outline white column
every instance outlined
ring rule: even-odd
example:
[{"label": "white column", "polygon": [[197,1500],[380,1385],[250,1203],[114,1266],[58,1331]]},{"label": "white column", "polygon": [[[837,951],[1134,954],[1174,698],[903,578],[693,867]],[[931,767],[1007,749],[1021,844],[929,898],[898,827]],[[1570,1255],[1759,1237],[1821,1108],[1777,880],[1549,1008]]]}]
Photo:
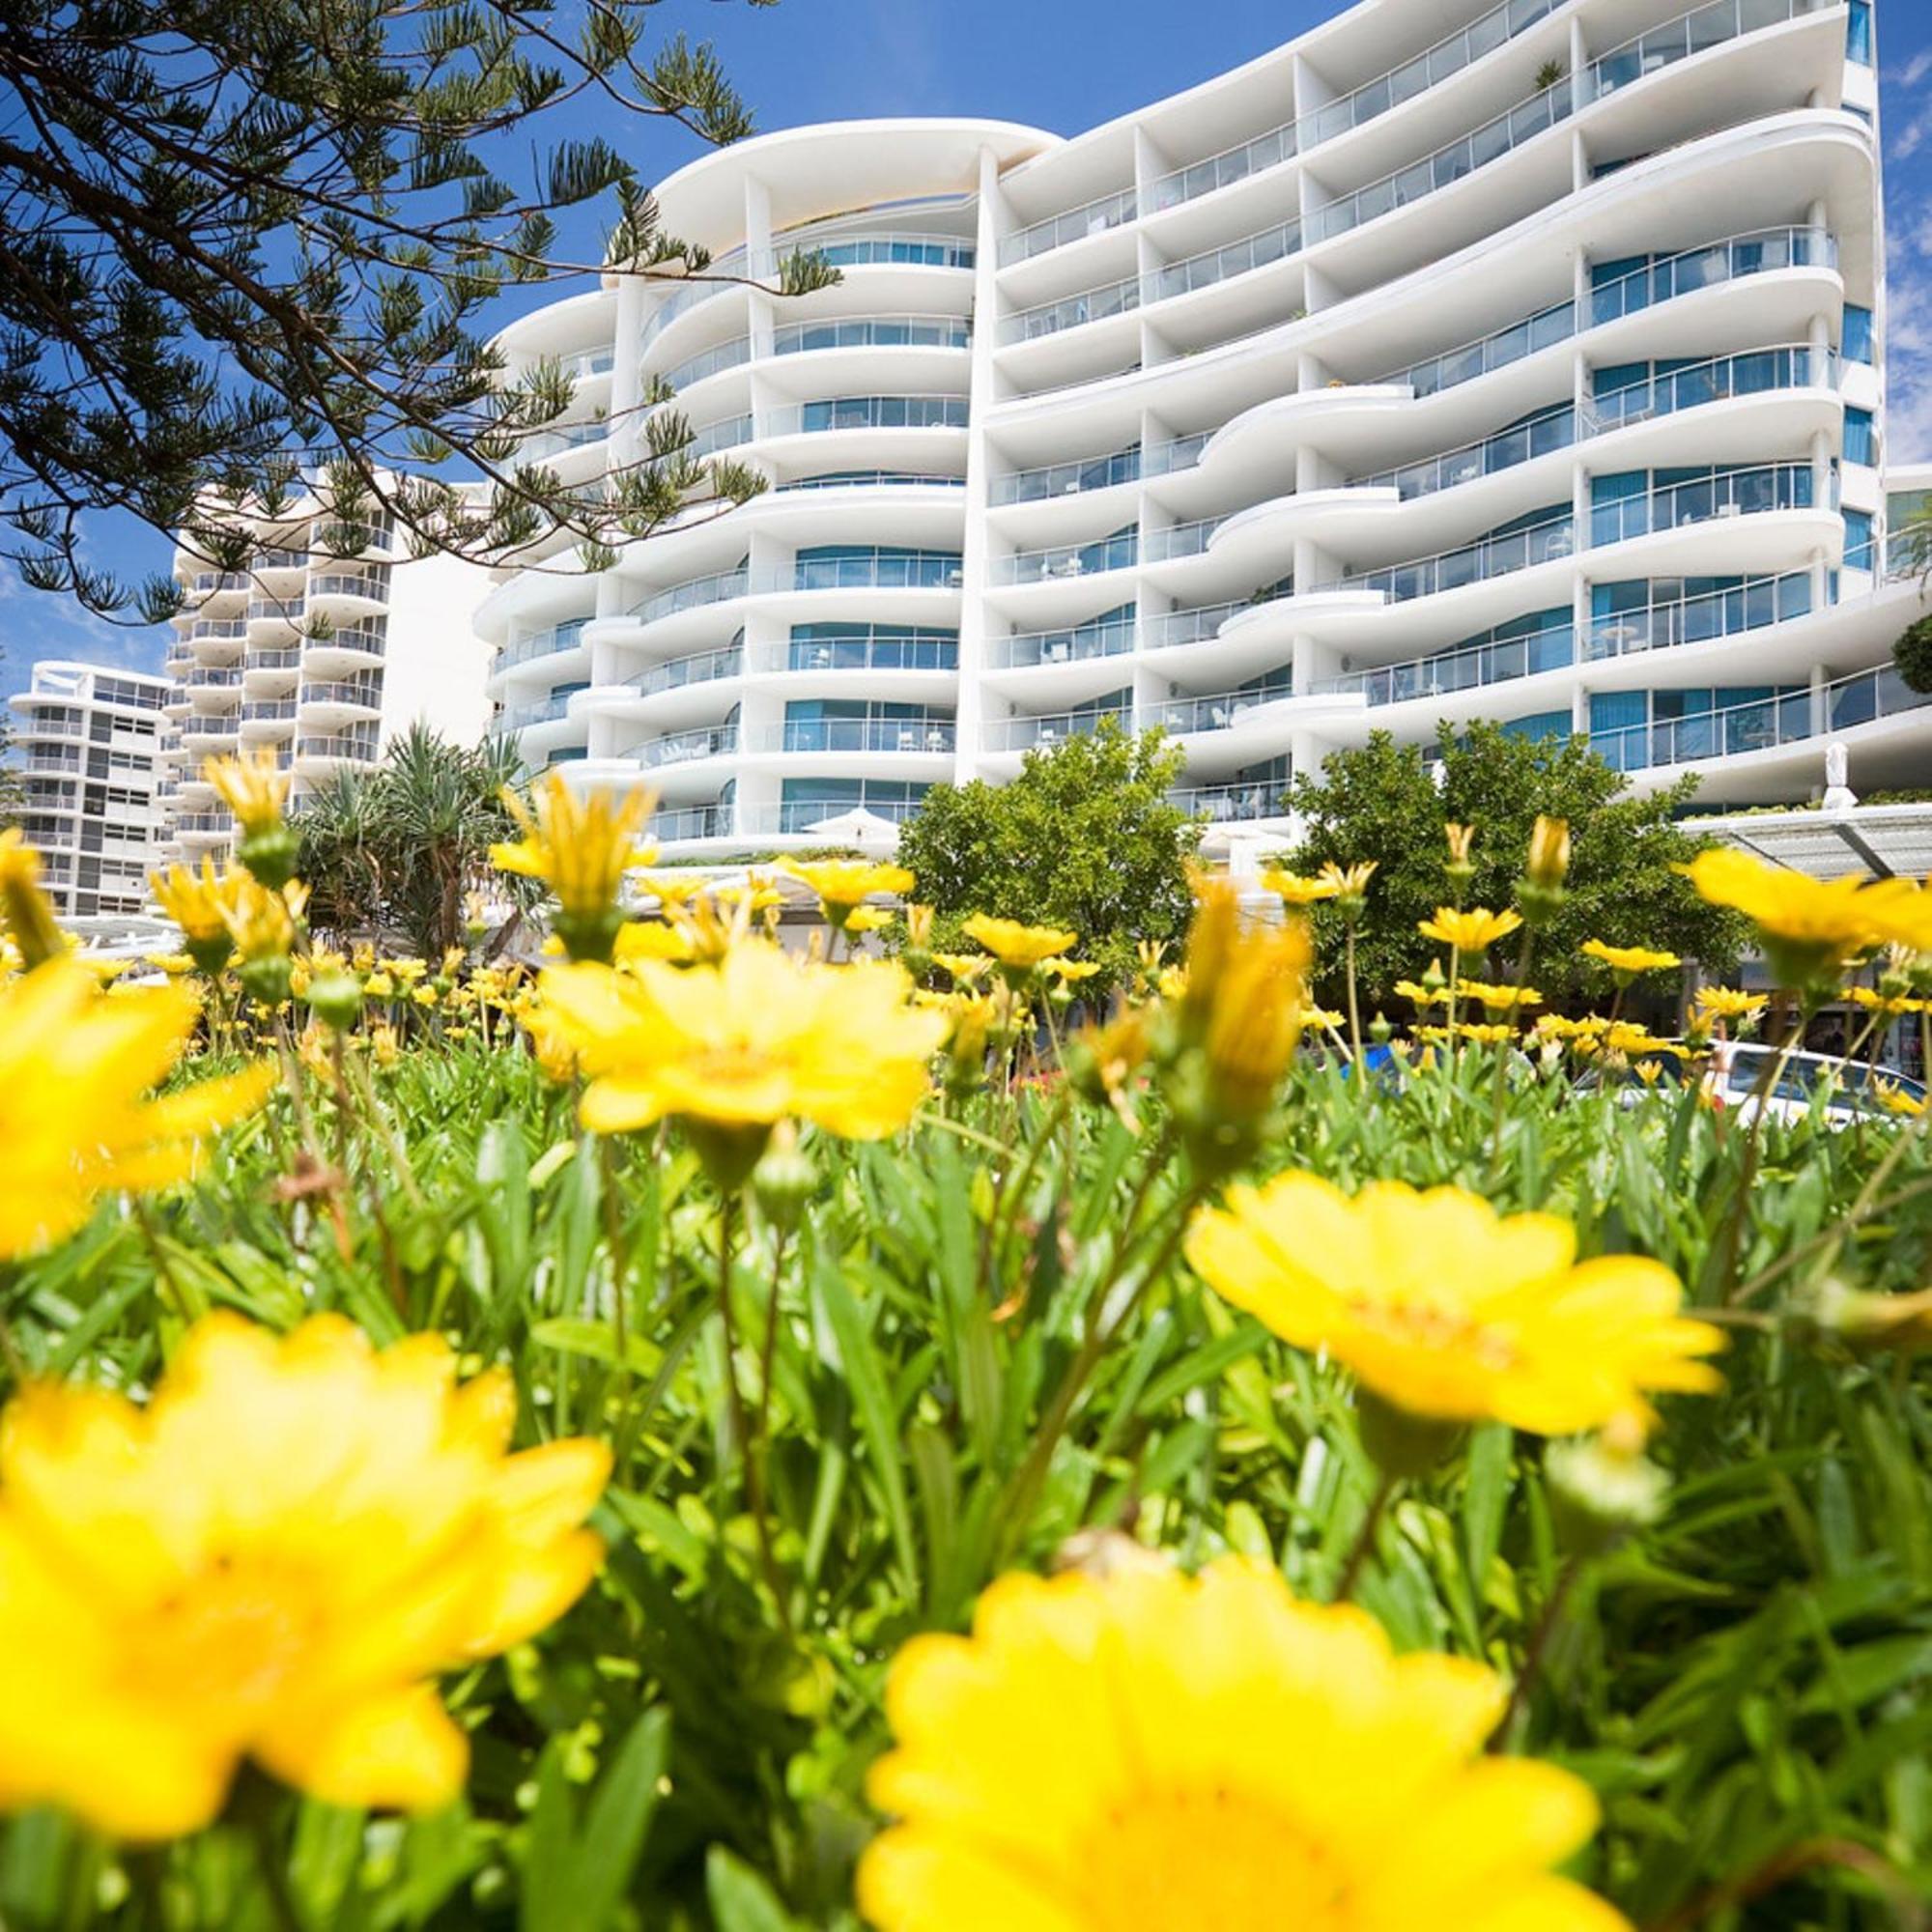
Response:
[{"label": "white column", "polygon": [[983,149],[980,158],[967,465],[962,543],[962,582],[959,630],[954,772],[957,784],[977,777],[986,702],[983,679],[987,647],[985,593],[988,576],[990,469],[994,459],[983,428],[997,389],[993,359],[998,327],[997,250],[1005,213],[998,160],[991,149]]}]

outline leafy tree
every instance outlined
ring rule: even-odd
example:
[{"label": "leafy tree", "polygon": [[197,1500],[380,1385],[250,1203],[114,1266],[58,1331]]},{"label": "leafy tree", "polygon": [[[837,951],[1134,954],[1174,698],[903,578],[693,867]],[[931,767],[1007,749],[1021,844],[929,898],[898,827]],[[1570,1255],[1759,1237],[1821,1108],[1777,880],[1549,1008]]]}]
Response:
[{"label": "leafy tree", "polygon": [[[1388,732],[1375,732],[1365,747],[1329,755],[1319,775],[1299,775],[1291,789],[1292,807],[1304,822],[1304,838],[1286,862],[1294,871],[1314,871],[1325,863],[1377,862],[1358,940],[1358,979],[1367,998],[1396,1008],[1391,989],[1400,978],[1418,978],[1441,950],[1417,932],[1417,923],[1451,899],[1444,828],[1450,823],[1472,825],[1476,836],[1465,903],[1511,906],[1537,815],[1567,819],[1573,832],[1573,858],[1564,908],[1538,942],[1533,982],[1555,1002],[1603,992],[1605,974],[1577,951],[1590,937],[1672,951],[1719,974],[1734,966],[1747,933],[1737,917],[1704,903],[1674,869],[1707,844],[1680,829],[1674,816],[1695,791],[1695,777],[1642,798],[1579,737],[1531,742],[1486,724],[1460,737],[1444,724],[1435,747],[1398,746]],[[1433,754],[1444,767],[1439,788],[1428,768]],[[1340,946],[1323,946],[1324,962],[1339,963]]]},{"label": "leafy tree", "polygon": [[384,762],[373,769],[343,769],[318,786],[302,811],[298,873],[311,887],[309,916],[314,926],[341,942],[362,937],[401,942],[432,961],[463,938],[466,896],[484,887],[500,899],[516,883],[489,867],[490,846],[518,835],[500,794],[521,776],[521,763],[509,741],[492,738],[473,750],[455,746],[419,724],[391,745]]},{"label": "leafy tree", "polygon": [[1932,693],[1932,616],[1919,617],[1899,636],[1893,646],[1894,662],[1902,679],[1909,688],[1918,693]]},{"label": "leafy tree", "polygon": [[[607,271],[684,277],[710,273],[709,257],[662,231],[654,203],[624,154],[598,138],[535,149],[542,131],[600,99],[724,144],[753,131],[751,118],[710,51],[675,36],[643,44],[661,0],[7,0],[0,50],[0,526],[29,584],[71,592],[92,610],[164,619],[179,600],[164,578],[134,591],[80,558],[77,533],[88,512],[117,509],[188,540],[215,568],[245,568],[247,540],[222,525],[224,505],[277,515],[307,469],[345,525],[387,510],[418,548],[490,556],[562,529],[600,556],[698,498],[727,506],[763,487],[742,465],[691,459],[689,423],[673,411],[647,419],[639,457],[611,480],[570,489],[522,447],[570,406],[574,384],[555,362],[507,378],[481,324],[506,288]],[[556,215],[601,200],[611,214],[601,259],[575,263],[556,253]],[[819,258],[791,257],[777,279],[782,293],[837,279]],[[485,485],[475,492],[409,472],[456,459]],[[531,154],[533,178],[520,187],[496,168],[497,158]]]},{"label": "leafy tree", "polygon": [[1140,939],[1176,940],[1185,929],[1192,909],[1186,867],[1202,828],[1169,799],[1183,759],[1158,730],[1133,736],[1109,718],[1094,732],[1029,753],[1016,780],[997,787],[981,781],[931,790],[904,828],[897,857],[918,875],[920,898],[932,904],[949,926],[974,912],[1073,928],[1081,935],[1083,954],[1124,976]]}]

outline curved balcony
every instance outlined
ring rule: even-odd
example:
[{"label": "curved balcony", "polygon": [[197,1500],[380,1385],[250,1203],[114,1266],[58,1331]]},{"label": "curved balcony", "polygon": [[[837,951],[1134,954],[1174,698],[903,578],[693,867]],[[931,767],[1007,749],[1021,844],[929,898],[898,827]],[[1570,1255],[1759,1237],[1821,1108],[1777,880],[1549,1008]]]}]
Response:
[{"label": "curved balcony", "polygon": [[556,457],[607,441],[610,432],[609,422],[602,418],[554,428],[547,428],[525,434],[518,438],[511,460],[518,465],[547,464]]},{"label": "curved balcony", "polygon": [[497,736],[503,736],[564,720],[569,716],[569,698],[572,694],[564,693],[524,704],[504,707],[492,728]]},{"label": "curved balcony", "polygon": [[749,596],[841,589],[957,590],[964,579],[959,559],[945,554],[887,554],[795,559],[793,565],[753,571],[742,566],[671,586],[635,605],[628,614],[640,623],[649,624],[678,613]]},{"label": "curved balcony", "polygon": [[760,753],[951,756],[956,747],[956,725],[952,718],[929,717],[921,719],[836,719],[791,720],[757,733],[750,748]]},{"label": "curved balcony", "polygon": [[[382,706],[382,676],[378,672],[375,676],[346,680],[304,680],[298,689],[298,701],[305,713],[312,710],[358,714],[379,714]],[[317,723],[334,722],[318,718]]]},{"label": "curved balcony", "polygon": [[1567,76],[1487,123],[1431,154],[1314,211],[1307,236],[1311,243],[1330,240],[1434,194],[1532,141],[1568,120],[1573,110],[1572,87]]},{"label": "curved balcony", "polygon": [[298,707],[295,698],[270,699],[247,702],[241,709],[241,736],[250,739],[270,739],[286,736],[296,717]]},{"label": "curved balcony", "polygon": [[345,762],[373,763],[379,755],[379,735],[372,727],[366,731],[304,734],[297,739],[293,749],[296,762],[316,765],[331,765]]},{"label": "curved balcony", "polygon": [[900,430],[964,430],[970,420],[970,398],[954,396],[860,396],[829,399],[778,408],[764,412],[758,430],[760,440],[788,436],[855,431]]},{"label": "curved balcony", "polygon": [[1065,462],[998,475],[991,481],[989,501],[997,507],[1089,494],[1137,483],[1143,475],[1143,452],[1137,443],[1124,449],[1094,458]]},{"label": "curved balcony", "polygon": [[1192,816],[1206,819],[1210,824],[1254,822],[1283,816],[1281,799],[1286,785],[1275,782],[1238,782],[1179,787],[1169,793],[1170,801]]},{"label": "curved balcony", "polygon": [[632,754],[645,770],[658,770],[733,754],[739,750],[740,736],[738,726],[733,724],[691,729],[647,741],[634,749]]},{"label": "curved balcony", "polygon": [[244,617],[225,620],[197,619],[187,632],[185,642],[194,647],[212,644],[226,644],[246,640],[248,620]]},{"label": "curved balcony", "polygon": [[1591,62],[1587,86],[1592,98],[1601,99],[1675,64],[1747,35],[1830,9],[1819,0],[1710,0],[1675,18],[1630,39]]},{"label": "curved balcony", "polygon": [[760,650],[754,667],[760,675],[848,672],[857,671],[925,674],[957,672],[958,647],[956,637],[873,628],[867,636],[793,638],[782,645]]},{"label": "curved balcony", "polygon": [[1890,665],[1834,679],[1816,694],[1808,690],[1731,705],[1693,717],[1662,720],[1590,733],[1590,748],[1620,771],[1656,771],[1761,753],[1786,746],[1838,735],[1932,706],[1932,694],[1913,691]]},{"label": "curved balcony", "polygon": [[1379,591],[1388,603],[1406,602],[1525,570],[1538,564],[1572,556],[1577,547],[1574,516],[1564,509],[1545,521],[1506,534],[1486,536],[1474,542],[1430,557],[1346,573],[1342,577],[1310,587],[1310,594],[1357,591]]},{"label": "curved balcony", "polygon": [[1139,554],[1138,531],[1125,531],[1086,544],[1058,546],[1039,550],[1016,553],[992,559],[988,579],[994,585],[1010,586],[1082,578],[1135,567]]},{"label": "curved balcony", "polygon": [[320,603],[342,600],[385,605],[390,595],[390,580],[386,567],[376,570],[327,571],[312,573],[307,585],[306,608],[312,610]]},{"label": "curved balcony", "polygon": [[372,622],[343,624],[326,635],[309,638],[305,646],[302,663],[318,672],[346,668],[354,668],[372,661],[382,661],[386,655],[386,619],[377,619]]},{"label": "curved balcony", "polygon": [[230,811],[222,810],[178,813],[173,820],[173,832],[194,838],[226,838],[235,832],[235,821]]},{"label": "curved balcony", "polygon": [[724,648],[693,653],[657,664],[627,680],[628,689],[645,697],[675,689],[741,676],[746,663],[743,645],[736,644]]},{"label": "curved balcony", "polygon": [[1034,716],[1026,715],[985,721],[981,727],[981,747],[987,753],[1017,753],[1038,747],[1047,747],[1096,731],[1104,719],[1113,719],[1124,727],[1131,724],[1131,707],[1124,703],[1115,708]]},{"label": "curved balcony", "polygon": [[206,753],[218,753],[234,750],[238,741],[239,718],[235,712],[223,714],[200,714],[187,716],[180,722],[179,736],[184,744],[193,744]]},{"label": "curved balcony", "polygon": [[1292,220],[1162,267],[1154,272],[1149,299],[1159,301],[1194,292],[1285,261],[1299,252],[1303,242],[1300,221]]},{"label": "curved balcony", "polygon": [[1136,312],[1142,304],[1141,279],[1137,275],[1021,310],[1008,316],[1000,325],[999,339],[1005,345],[1037,341],[1087,324]]},{"label": "curved balcony", "polygon": [[741,334],[694,355],[665,373],[661,381],[672,391],[680,391],[711,377],[747,364],[753,358],[753,345],[750,334]]},{"label": "curved balcony", "polygon": [[926,348],[966,351],[971,345],[971,322],[961,316],[906,314],[891,316],[827,318],[823,320],[781,324],[773,329],[772,354],[775,357],[840,349]]},{"label": "curved balcony", "polygon": [[1581,411],[1581,434],[1596,437],[1670,414],[1722,401],[1804,387],[1833,387],[1834,374],[1831,353],[1803,345],[1785,345],[1712,358],[1703,362],[1673,368],[1595,396]]},{"label": "curved balcony", "polygon": [[920,472],[856,469],[826,472],[791,479],[775,485],[769,494],[776,497],[797,492],[841,489],[880,488],[925,488],[964,490],[966,479],[962,476]]},{"label": "curved balcony", "polygon": [[722,838],[734,836],[734,813],[731,805],[722,803],[655,810],[645,828],[645,837],[662,845],[670,845],[694,840]]},{"label": "curved balcony", "polygon": [[1814,473],[1809,464],[1781,463],[1722,471],[1709,478],[1673,485],[1620,501],[1598,503],[1591,512],[1590,542],[1594,550],[1659,531],[1718,520],[1776,511],[1818,507],[1814,502]]},{"label": "curved balcony", "polygon": [[242,683],[243,673],[240,667],[216,668],[197,665],[189,669],[185,678],[183,695],[191,700],[221,702],[225,696],[238,690]]},{"label": "curved balcony", "polygon": [[1164,700],[1146,707],[1138,722],[1142,729],[1157,725],[1178,736],[1230,730],[1251,715],[1267,706],[1279,703],[1294,695],[1287,685],[1271,690],[1238,689]]},{"label": "curved balcony", "polygon": [[582,629],[588,618],[576,618],[505,645],[497,652],[492,673],[499,673],[537,660],[582,648]]},{"label": "curved balcony", "polygon": [[1135,190],[1130,188],[1101,196],[1074,209],[1036,222],[1000,241],[998,265],[1005,269],[1080,239],[1108,232],[1137,219],[1139,205]]},{"label": "curved balcony", "polygon": [[1010,669],[1089,663],[1134,652],[1139,632],[1138,620],[1130,608],[1124,615],[1108,616],[1078,626],[1020,633],[989,640],[986,646],[986,665],[991,669]]}]

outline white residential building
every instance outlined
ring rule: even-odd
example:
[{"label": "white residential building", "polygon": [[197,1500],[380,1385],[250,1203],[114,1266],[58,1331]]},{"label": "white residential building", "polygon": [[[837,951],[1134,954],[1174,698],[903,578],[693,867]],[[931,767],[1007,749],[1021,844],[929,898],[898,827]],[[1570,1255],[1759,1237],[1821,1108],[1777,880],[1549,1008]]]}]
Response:
[{"label": "white residential building", "polygon": [[171,688],[166,678],[65,661],[42,661],[33,666],[28,690],[11,698],[25,800],[21,829],[42,856],[44,882],[58,917],[68,922],[139,914],[148,899],[146,875],[159,856],[166,821],[158,792],[168,766],[171,732],[163,708]]},{"label": "white residential building", "polygon": [[[1532,735],[1578,732],[1645,788],[1696,771],[1705,807],[1801,800],[1818,787],[1826,743],[1842,739],[1862,791],[1932,781],[1932,709],[1889,669],[1889,648],[1921,595],[1885,568],[1883,239],[1873,12],[1864,0],[1368,0],[1296,42],[1225,76],[1073,139],[998,123],[908,121],[801,128],[706,156],[658,189],[667,228],[714,254],[712,276],[680,283],[618,276],[505,332],[509,357],[574,362],[580,398],[554,445],[573,474],[637,462],[650,384],[668,382],[705,454],[728,452],[770,479],[767,495],[631,546],[608,571],[512,573],[480,610],[501,718],[530,761],[660,792],[657,836],[677,850],[810,842],[814,827],[856,810],[897,820],[930,784],[1014,774],[1025,753],[1113,718],[1174,732],[1186,753],[1185,798],[1219,825],[1278,833],[1287,780],[1381,728],[1409,743],[1479,718]],[[724,276],[770,279],[792,251],[818,252],[843,272],[837,287],[786,300]]]},{"label": "white residential building", "polygon": [[277,516],[247,521],[259,546],[245,571],[217,572],[188,548],[177,548],[174,570],[186,594],[166,662],[171,685],[167,702],[178,728],[179,767],[164,782],[175,850],[189,860],[231,844],[233,820],[201,775],[206,758],[255,744],[272,744],[291,776],[296,807],[318,781],[346,765],[374,765],[390,740],[419,721],[459,744],[481,739],[493,709],[486,692],[487,655],[471,620],[492,581],[484,566],[442,554],[412,559],[388,517],[351,528],[327,515],[314,497],[305,495]]}]

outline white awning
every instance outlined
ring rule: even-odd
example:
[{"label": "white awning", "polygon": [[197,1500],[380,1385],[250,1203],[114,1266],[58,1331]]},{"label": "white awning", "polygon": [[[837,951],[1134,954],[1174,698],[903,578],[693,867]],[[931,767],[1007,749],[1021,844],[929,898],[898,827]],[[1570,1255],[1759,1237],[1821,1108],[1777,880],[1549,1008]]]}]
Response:
[{"label": "white awning", "polygon": [[1717,838],[1760,859],[1826,880],[1858,873],[1879,878],[1894,876],[1922,879],[1932,874],[1932,803],[1737,813],[1684,821],[1684,830]]}]

